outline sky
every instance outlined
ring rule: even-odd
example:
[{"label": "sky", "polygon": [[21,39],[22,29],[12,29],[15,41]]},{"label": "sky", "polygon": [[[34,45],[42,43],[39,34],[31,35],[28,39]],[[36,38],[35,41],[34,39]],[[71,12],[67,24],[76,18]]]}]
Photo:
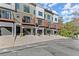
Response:
[{"label": "sky", "polygon": [[69,22],[70,21],[74,19],[72,18],[76,18],[79,17],[79,3],[40,3],[40,4],[42,7],[52,11],[57,14],[61,16],[63,21],[63,23]]}]

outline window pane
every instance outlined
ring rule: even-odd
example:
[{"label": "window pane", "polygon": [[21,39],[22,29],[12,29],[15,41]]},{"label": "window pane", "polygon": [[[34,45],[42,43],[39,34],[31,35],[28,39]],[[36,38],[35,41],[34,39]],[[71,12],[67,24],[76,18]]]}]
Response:
[{"label": "window pane", "polygon": [[42,20],[39,19],[38,21],[38,25],[42,25]]},{"label": "window pane", "polygon": [[7,10],[2,10],[1,13],[1,18],[11,19],[11,11]]},{"label": "window pane", "polygon": [[38,15],[41,16],[43,16],[43,13],[39,11],[38,10]]},{"label": "window pane", "polygon": [[24,6],[24,12],[30,13],[30,9],[29,6],[25,5]]},{"label": "window pane", "polygon": [[47,18],[50,19],[50,15],[48,15]]},{"label": "window pane", "polygon": [[0,27],[0,35],[12,35],[12,27]]},{"label": "window pane", "polygon": [[19,3],[15,3],[15,9],[19,9],[20,8]]},{"label": "window pane", "polygon": [[50,22],[50,15],[47,15],[48,22]]},{"label": "window pane", "polygon": [[0,11],[0,19],[1,17],[1,9]]},{"label": "window pane", "polygon": [[23,18],[23,22],[30,23],[30,17],[28,16],[24,16]]},{"label": "window pane", "polygon": [[44,18],[46,18],[46,14],[44,14]]},{"label": "window pane", "polygon": [[55,21],[57,21],[57,18],[55,18]]},{"label": "window pane", "polygon": [[34,16],[36,14],[34,9]]}]

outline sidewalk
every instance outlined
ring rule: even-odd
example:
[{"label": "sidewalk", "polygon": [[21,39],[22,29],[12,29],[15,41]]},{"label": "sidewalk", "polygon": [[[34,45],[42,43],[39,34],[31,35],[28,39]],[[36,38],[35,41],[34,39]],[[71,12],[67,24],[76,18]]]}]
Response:
[{"label": "sidewalk", "polygon": [[46,41],[37,43],[30,44],[21,46],[18,46],[6,48],[0,49],[0,54],[11,52],[16,52],[18,50],[22,50],[28,48],[26,49],[39,46],[47,45],[48,43],[49,42],[53,41],[51,39],[50,41]]},{"label": "sidewalk", "polygon": [[[51,36],[45,35],[39,35],[41,36],[34,35],[36,36],[32,35],[28,35],[26,36],[25,36],[21,38],[20,39],[19,35],[14,43],[14,38],[10,36],[6,36],[6,39],[3,35],[3,37],[0,37],[1,38],[0,41],[1,42],[0,45],[0,53],[3,53],[17,50],[19,49],[30,48],[35,46],[47,44],[46,42],[48,42],[55,39],[66,39],[68,38],[64,38],[58,35],[49,35]],[[7,40],[7,38],[8,38],[8,39]]]}]

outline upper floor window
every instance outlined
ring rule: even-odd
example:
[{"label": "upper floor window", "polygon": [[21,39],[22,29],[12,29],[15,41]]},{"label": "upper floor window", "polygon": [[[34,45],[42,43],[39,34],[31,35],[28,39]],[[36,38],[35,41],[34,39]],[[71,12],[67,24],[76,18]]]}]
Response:
[{"label": "upper floor window", "polygon": [[12,19],[11,18],[12,14],[11,16],[11,11],[7,10],[0,10],[0,18]]},{"label": "upper floor window", "polygon": [[47,15],[48,22],[50,22],[50,15]]},{"label": "upper floor window", "polygon": [[53,16],[52,19],[53,21]]},{"label": "upper floor window", "polygon": [[46,14],[44,14],[44,18],[46,18]]},{"label": "upper floor window", "polygon": [[38,25],[42,25],[42,20],[40,18],[38,21]]},{"label": "upper floor window", "polygon": [[39,11],[38,10],[38,15],[41,16],[43,16],[43,13]]},{"label": "upper floor window", "polygon": [[20,7],[19,3],[15,3],[15,9],[19,9]]},{"label": "upper floor window", "polygon": [[55,21],[57,21],[57,18],[55,18]]},{"label": "upper floor window", "polygon": [[36,14],[35,9],[33,13],[34,13],[34,16]]},{"label": "upper floor window", "polygon": [[23,18],[23,22],[30,23],[30,19],[32,19],[28,16],[24,16]]},{"label": "upper floor window", "polygon": [[30,7],[28,5],[24,5],[24,12],[30,13]]},{"label": "upper floor window", "polygon": [[49,16],[48,14],[47,19],[50,20],[50,15]]},{"label": "upper floor window", "polygon": [[0,11],[0,19],[1,17],[1,9]]}]

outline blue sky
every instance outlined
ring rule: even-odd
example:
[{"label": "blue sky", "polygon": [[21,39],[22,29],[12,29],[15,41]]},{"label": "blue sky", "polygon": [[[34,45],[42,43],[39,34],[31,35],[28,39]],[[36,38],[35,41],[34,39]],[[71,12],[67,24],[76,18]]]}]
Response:
[{"label": "blue sky", "polygon": [[[72,18],[79,17],[79,3],[41,3],[40,5],[45,8],[51,10],[55,13],[59,14],[63,19],[64,24],[65,22],[69,22],[70,21],[74,19]],[[74,14],[75,12],[75,16]]]}]

